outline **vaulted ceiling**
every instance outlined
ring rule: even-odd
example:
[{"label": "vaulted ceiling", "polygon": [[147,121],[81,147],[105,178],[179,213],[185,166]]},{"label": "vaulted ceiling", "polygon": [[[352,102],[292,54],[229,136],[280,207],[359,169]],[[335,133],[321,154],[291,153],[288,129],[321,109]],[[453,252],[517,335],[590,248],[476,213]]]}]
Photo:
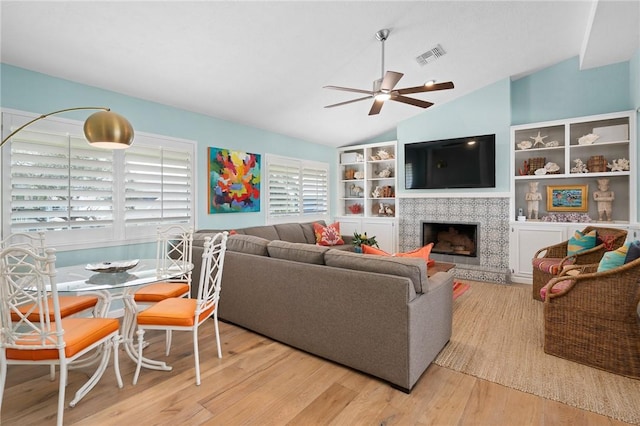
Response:
[{"label": "vaulted ceiling", "polygon": [[[430,111],[397,102],[386,102],[380,114],[368,117],[371,100],[328,109],[323,106],[361,97],[357,94],[323,89],[326,84],[369,90],[381,74],[381,45],[374,34],[385,27],[392,31],[385,45],[385,69],[405,73],[396,87],[417,86],[431,79],[455,82],[455,90],[410,95],[440,105],[504,78],[516,78],[578,55],[583,69],[629,60],[640,46],[640,1],[591,1],[303,1],[293,2],[271,1],[183,1],[95,2],[1,1],[1,62],[97,87],[325,145],[336,146],[361,142],[394,129],[399,121]],[[447,54],[422,67],[415,58],[439,44]]]}]

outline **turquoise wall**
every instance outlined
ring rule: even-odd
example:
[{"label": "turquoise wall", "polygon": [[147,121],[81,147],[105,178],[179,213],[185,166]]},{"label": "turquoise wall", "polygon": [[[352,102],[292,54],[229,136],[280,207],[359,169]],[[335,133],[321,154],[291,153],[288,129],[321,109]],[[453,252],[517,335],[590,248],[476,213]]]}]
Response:
[{"label": "turquoise wall", "polygon": [[630,93],[630,72],[629,63],[625,62],[584,70],[579,70],[579,58],[575,57],[512,82],[512,121],[514,125],[607,113],[628,110],[632,108]]},{"label": "turquoise wall", "polygon": [[399,123],[397,131],[398,139],[398,157],[399,165],[404,165],[404,144],[414,142],[488,134],[496,134],[496,188],[468,189],[422,190],[404,190],[404,173],[398,173],[398,193],[405,193],[418,194],[422,193],[435,194],[441,194],[480,192],[509,192],[510,124],[511,120],[510,103],[510,84],[508,79],[504,79],[470,94],[442,105],[437,105],[416,116]]},{"label": "turquoise wall", "polygon": [[[265,224],[265,204],[263,198],[261,212],[209,215],[207,209],[207,147],[220,147],[262,154],[266,153],[325,162],[331,165],[331,176],[335,176],[335,149],[301,140],[164,105],[61,79],[0,63],[0,107],[36,113],[44,113],[70,107],[83,106],[107,106],[127,118],[136,131],[145,132],[197,141],[196,162],[197,191],[196,195],[196,228],[235,228]],[[80,255],[88,261],[130,257],[129,252],[140,252],[140,246],[126,246],[91,251],[83,250]],[[60,117],[83,120],[88,116],[86,111],[66,113]],[[73,259],[77,253],[69,252],[58,256],[60,265],[68,258]],[[151,250],[148,256],[156,256]]]},{"label": "turquoise wall", "polygon": [[[40,113],[75,106],[107,106],[128,118],[136,131],[145,132],[198,141],[196,154],[197,168],[197,187],[196,201],[198,228],[226,228],[261,225],[265,222],[264,199],[261,212],[209,215],[207,211],[207,147],[220,147],[262,154],[266,153],[325,162],[335,163],[335,149],[301,140],[164,105],[139,99],[26,70],[2,64],[1,73],[2,107]],[[74,114],[64,114],[68,118],[86,119],[86,110]]]}]

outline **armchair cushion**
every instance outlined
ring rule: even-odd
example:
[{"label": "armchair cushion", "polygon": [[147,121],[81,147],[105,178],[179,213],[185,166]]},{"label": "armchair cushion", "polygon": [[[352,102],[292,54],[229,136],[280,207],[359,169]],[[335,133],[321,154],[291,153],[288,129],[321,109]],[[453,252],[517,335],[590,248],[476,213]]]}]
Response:
[{"label": "armchair cushion", "polygon": [[640,258],[640,241],[636,240],[629,245],[629,248],[624,262],[625,264],[637,259]]},{"label": "armchair cushion", "polygon": [[598,267],[597,272],[601,272],[616,268],[622,266],[625,262],[630,244],[631,243],[626,243],[614,251],[606,252],[599,263]]},{"label": "armchair cushion", "polygon": [[567,249],[567,255],[571,256],[581,252],[595,247],[596,243],[596,230],[592,230],[584,234],[580,231],[576,231],[573,237],[569,238]]},{"label": "armchair cushion", "polygon": [[[543,272],[554,275],[558,275],[560,271],[560,263],[565,259],[561,258],[534,258],[532,261],[532,266],[538,269]],[[573,259],[568,259],[563,265],[569,265],[573,264]]]}]

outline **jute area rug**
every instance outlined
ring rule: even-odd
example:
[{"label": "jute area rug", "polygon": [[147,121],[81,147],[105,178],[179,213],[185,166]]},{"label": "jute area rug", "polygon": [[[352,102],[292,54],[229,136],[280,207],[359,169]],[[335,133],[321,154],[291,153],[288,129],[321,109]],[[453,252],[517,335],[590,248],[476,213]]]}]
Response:
[{"label": "jute area rug", "polygon": [[434,362],[438,365],[512,388],[627,422],[640,425],[640,381],[620,376],[546,354],[543,350],[544,329],[543,318],[543,304],[532,299],[530,285],[506,285],[467,281],[471,288],[454,302],[453,325],[453,336]]}]

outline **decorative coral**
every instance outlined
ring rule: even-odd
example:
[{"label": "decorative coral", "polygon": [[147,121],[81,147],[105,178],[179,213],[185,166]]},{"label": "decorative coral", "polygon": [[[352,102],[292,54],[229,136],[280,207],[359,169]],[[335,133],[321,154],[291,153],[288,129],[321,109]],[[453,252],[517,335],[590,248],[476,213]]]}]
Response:
[{"label": "decorative coral", "polygon": [[630,163],[628,159],[623,158],[621,159],[614,160],[613,159],[612,164],[607,164],[607,168],[611,169],[612,172],[621,171],[628,171],[630,167]]}]

